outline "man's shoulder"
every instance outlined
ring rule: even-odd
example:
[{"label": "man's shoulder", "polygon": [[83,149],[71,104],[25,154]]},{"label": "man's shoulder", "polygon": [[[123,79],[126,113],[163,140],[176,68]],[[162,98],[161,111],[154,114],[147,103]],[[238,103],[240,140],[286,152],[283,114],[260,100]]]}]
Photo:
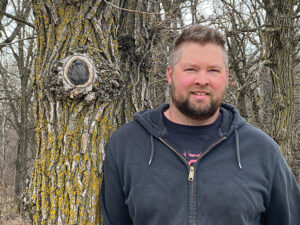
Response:
[{"label": "man's shoulder", "polygon": [[143,129],[138,123],[136,120],[132,120],[132,121],[126,123],[117,128],[112,134],[110,138],[111,139],[118,138],[123,136],[127,136],[136,132],[142,129]]},{"label": "man's shoulder", "polygon": [[135,134],[137,137],[141,135],[144,136],[146,131],[150,135],[157,137],[161,134],[162,130],[163,132],[164,126],[162,116],[162,111],[164,111],[168,106],[168,104],[163,104],[154,109],[149,109],[134,113],[134,119],[131,121],[121,126],[112,134],[111,138],[122,137],[130,135]]},{"label": "man's shoulder", "polygon": [[266,132],[259,128],[251,124],[247,123],[244,123],[246,124],[242,127],[241,131],[243,131],[243,129],[249,134],[247,135],[251,135],[251,136],[260,138],[265,141],[268,142],[276,144],[276,143]]},{"label": "man's shoulder", "polygon": [[255,146],[258,145],[262,147],[266,150],[272,151],[273,153],[277,153],[281,150],[279,150],[279,145],[275,142],[276,141],[272,138],[265,132],[255,126],[252,125],[248,123],[245,123],[244,126],[243,126],[238,130],[241,141],[244,141],[252,143],[254,147]]}]

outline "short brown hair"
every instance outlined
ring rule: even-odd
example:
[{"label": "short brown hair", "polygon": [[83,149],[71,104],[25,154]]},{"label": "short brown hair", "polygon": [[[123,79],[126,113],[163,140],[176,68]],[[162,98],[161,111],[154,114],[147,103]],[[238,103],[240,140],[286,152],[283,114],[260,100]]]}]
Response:
[{"label": "short brown hair", "polygon": [[183,31],[176,39],[173,46],[169,60],[169,64],[173,70],[175,65],[178,61],[180,57],[180,55],[178,51],[177,51],[182,44],[186,42],[193,42],[198,43],[202,45],[210,43],[215,44],[219,46],[223,49],[223,56],[225,64],[225,65],[228,69],[228,57],[227,52],[225,48],[226,40],[225,36],[217,30],[213,28],[206,26],[195,24],[197,25],[192,25],[185,29]]}]

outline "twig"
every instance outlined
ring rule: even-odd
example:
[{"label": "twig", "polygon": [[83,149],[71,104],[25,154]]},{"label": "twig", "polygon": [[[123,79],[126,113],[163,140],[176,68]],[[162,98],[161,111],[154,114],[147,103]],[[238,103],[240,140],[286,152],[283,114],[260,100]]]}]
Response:
[{"label": "twig", "polygon": [[27,21],[23,20],[23,18],[19,18],[13,15],[7,13],[3,11],[0,11],[1,13],[11,19],[16,20],[16,21],[27,25],[33,28],[35,28],[33,24]]},{"label": "twig", "polygon": [[128,9],[117,6],[112,3],[111,3],[106,0],[103,1],[110,5],[120,10],[131,12],[136,13],[144,14],[157,15],[164,15],[164,13],[152,12],[138,11],[139,10]]},{"label": "twig", "polygon": [[34,36],[35,37],[30,37],[22,39],[20,39],[14,42],[7,43],[3,42],[5,43],[0,43],[0,46],[11,45],[15,43],[20,42],[25,40],[29,40],[37,38]]}]

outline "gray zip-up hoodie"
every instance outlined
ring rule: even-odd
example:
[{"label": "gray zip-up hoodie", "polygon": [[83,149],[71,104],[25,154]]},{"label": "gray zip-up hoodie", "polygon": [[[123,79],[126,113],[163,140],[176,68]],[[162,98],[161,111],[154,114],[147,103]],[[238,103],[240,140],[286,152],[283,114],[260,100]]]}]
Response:
[{"label": "gray zip-up hoodie", "polygon": [[167,137],[167,131],[163,123],[162,112],[167,109],[168,105],[162,105],[154,110],[148,110],[135,114],[135,120],[121,127],[112,135],[106,151],[106,157],[104,165],[104,178],[101,193],[101,201],[104,225],[225,225],[300,225],[300,190],[276,143],[266,134],[245,122],[233,106],[223,103],[221,109],[223,120],[218,133],[218,138],[207,144],[206,150],[193,166],[189,165],[173,146]]}]

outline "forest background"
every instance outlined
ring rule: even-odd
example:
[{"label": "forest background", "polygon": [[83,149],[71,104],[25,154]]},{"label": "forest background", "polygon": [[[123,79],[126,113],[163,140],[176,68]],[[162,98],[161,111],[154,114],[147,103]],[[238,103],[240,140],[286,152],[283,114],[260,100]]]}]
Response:
[{"label": "forest background", "polygon": [[[191,24],[204,24],[219,28],[227,37],[230,68],[230,81],[226,96],[226,101],[236,106],[244,118],[270,135],[279,145],[296,178],[300,182],[300,15],[300,2],[295,0],[191,0],[187,1],[181,0],[46,0],[0,0],[0,224],[74,224],[101,224],[101,217],[99,213],[99,197],[104,151],[104,147],[112,131],[132,118],[134,112],[153,107],[168,101],[168,86],[165,75],[169,51],[176,36],[185,27]],[[82,83],[77,83],[72,80],[72,71],[68,73],[70,63],[74,62],[74,55],[78,61],[88,66]]]}]

